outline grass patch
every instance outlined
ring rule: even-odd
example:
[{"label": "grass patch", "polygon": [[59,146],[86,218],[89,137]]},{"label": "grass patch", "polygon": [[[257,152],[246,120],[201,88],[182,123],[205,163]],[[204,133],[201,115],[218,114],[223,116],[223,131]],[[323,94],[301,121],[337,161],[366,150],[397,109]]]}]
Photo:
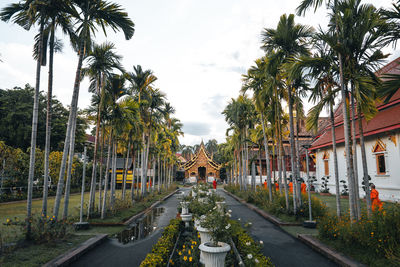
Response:
[{"label": "grass patch", "polygon": [[36,245],[32,245],[22,248],[17,249],[14,252],[0,257],[0,265],[4,267],[19,266],[23,266],[27,267],[32,266],[40,266],[46,263],[61,254],[69,250],[92,237],[94,235],[71,235],[68,239],[58,242],[46,244]]}]

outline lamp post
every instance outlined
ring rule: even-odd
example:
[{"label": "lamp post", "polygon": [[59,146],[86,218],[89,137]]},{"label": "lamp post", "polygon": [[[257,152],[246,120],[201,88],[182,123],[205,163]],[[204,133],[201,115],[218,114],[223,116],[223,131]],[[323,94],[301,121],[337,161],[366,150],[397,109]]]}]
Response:
[{"label": "lamp post", "polygon": [[316,226],[316,222],[312,220],[312,214],[311,195],[311,182],[309,174],[309,160],[308,149],[312,146],[308,144],[304,145],[303,146],[303,147],[306,151],[306,163],[307,181],[308,185],[307,188],[308,197],[309,213],[309,219],[308,221],[304,221],[303,226],[309,228],[315,228]]}]

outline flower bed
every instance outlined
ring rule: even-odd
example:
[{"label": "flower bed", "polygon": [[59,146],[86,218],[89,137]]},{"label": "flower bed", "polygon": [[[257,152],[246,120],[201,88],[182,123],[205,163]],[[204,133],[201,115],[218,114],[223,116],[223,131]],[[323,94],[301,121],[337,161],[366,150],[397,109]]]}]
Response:
[{"label": "flower bed", "polygon": [[161,237],[156,244],[152,247],[152,252],[147,255],[144,261],[139,265],[142,267],[149,266],[166,266],[168,262],[170,254],[172,253],[174,246],[180,231],[182,228],[182,221],[179,219],[172,219],[167,227],[165,227],[164,231]]},{"label": "flower bed", "polygon": [[319,220],[319,238],[329,244],[370,266],[398,265],[400,261],[400,205],[389,205],[381,212],[374,212],[370,219],[364,213],[360,220],[351,224],[348,215],[343,216],[339,221],[336,216],[326,216]]}]

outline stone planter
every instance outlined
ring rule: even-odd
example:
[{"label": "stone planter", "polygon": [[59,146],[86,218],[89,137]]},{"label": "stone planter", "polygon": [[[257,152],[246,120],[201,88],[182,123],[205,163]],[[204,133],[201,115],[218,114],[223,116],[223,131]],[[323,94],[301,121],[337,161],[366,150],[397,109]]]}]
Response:
[{"label": "stone planter", "polygon": [[185,228],[189,228],[189,223],[192,219],[192,214],[181,214],[182,221],[185,222]]},{"label": "stone planter", "polygon": [[[198,233],[199,231],[201,243],[204,243],[211,242],[211,236],[209,230],[206,228],[201,227],[199,223],[199,226],[197,228]],[[200,263],[204,264],[203,256],[203,252],[201,250],[200,252]]]},{"label": "stone planter", "polygon": [[189,204],[189,202],[180,202],[182,209],[182,214],[189,214],[189,208],[188,210]]},{"label": "stone planter", "polygon": [[202,243],[199,247],[200,250],[203,255],[203,260],[205,267],[224,267],[225,265],[225,259],[227,254],[230,250],[231,249],[230,245],[227,244],[222,242],[218,242],[218,246],[214,247],[211,242],[206,242],[208,243]]}]

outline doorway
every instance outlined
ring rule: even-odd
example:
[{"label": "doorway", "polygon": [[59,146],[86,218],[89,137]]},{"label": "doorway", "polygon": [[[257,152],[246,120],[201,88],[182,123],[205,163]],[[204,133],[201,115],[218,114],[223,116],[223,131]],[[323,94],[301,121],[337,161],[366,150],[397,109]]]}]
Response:
[{"label": "doorway", "polygon": [[200,179],[204,180],[206,177],[206,168],[204,167],[199,167],[198,169],[199,179]]}]

